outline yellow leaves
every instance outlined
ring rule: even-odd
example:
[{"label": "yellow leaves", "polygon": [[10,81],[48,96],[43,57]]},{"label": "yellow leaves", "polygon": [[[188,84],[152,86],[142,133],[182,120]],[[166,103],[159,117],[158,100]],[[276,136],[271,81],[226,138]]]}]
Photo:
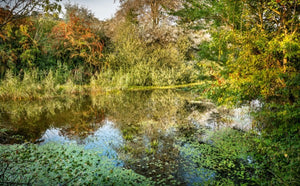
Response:
[{"label": "yellow leaves", "polygon": [[284,80],[279,77],[276,79],[277,86],[278,84],[280,88],[281,86],[282,88],[286,87],[286,82],[285,84]]},{"label": "yellow leaves", "polygon": [[10,23],[8,23],[4,29],[4,34],[5,32],[6,36],[10,38],[11,37],[12,37],[13,30],[12,32],[13,25]]},{"label": "yellow leaves", "polygon": [[20,30],[22,34],[28,34],[28,26],[26,25],[20,25]]}]

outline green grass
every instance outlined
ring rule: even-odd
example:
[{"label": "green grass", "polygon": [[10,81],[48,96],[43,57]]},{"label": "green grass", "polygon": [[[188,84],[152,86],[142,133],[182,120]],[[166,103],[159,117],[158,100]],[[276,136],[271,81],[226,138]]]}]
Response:
[{"label": "green grass", "polygon": [[96,74],[88,81],[86,83],[78,82],[78,77],[74,77],[70,72],[66,74],[60,74],[59,69],[55,72],[51,71],[45,72],[36,70],[26,71],[21,75],[16,75],[11,71],[6,72],[5,78],[0,81],[0,100],[24,100],[47,99],[63,96],[67,96],[71,94],[87,94],[91,93],[95,94],[119,91],[120,90],[144,90],[167,89],[172,89],[196,86],[205,84],[205,82],[189,83],[195,81],[194,79],[190,79],[185,72],[175,76],[175,71],[165,72],[167,73],[162,72],[160,77],[155,76],[158,72],[151,72],[147,75],[144,75],[140,69],[134,69],[134,72],[112,72],[110,69],[102,73]]}]

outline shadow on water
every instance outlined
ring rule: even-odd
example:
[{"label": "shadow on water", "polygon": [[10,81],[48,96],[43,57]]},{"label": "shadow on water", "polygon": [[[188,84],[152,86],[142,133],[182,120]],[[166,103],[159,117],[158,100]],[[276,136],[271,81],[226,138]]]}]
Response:
[{"label": "shadow on water", "polygon": [[[29,142],[44,144],[52,141],[65,144],[73,143],[84,145],[86,149],[96,149],[101,156],[106,156],[115,160],[115,165],[124,167],[151,178],[159,183],[170,184],[184,184],[201,183],[194,171],[195,165],[189,163],[188,158],[176,147],[189,145],[181,142],[181,138],[187,139],[192,136],[198,135],[200,140],[204,128],[215,129],[217,125],[234,125],[234,120],[229,118],[236,113],[226,112],[216,108],[212,103],[205,101],[196,101],[196,96],[188,92],[169,90],[155,91],[132,91],[101,95],[82,96],[42,101],[0,102],[0,143],[7,144]],[[209,173],[207,177],[212,177],[214,173]]]}]

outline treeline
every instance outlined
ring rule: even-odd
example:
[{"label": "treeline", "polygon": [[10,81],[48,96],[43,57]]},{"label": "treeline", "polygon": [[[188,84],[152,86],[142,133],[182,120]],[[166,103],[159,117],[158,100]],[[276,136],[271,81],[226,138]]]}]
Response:
[{"label": "treeline", "polygon": [[[103,55],[102,52],[104,44],[99,35],[99,30],[93,27],[98,20],[94,18],[92,13],[85,9],[74,5],[66,5],[66,14],[63,20],[52,15],[39,13],[37,12],[29,16],[25,16],[10,22],[1,28],[1,77],[2,79],[7,71],[11,71],[16,75],[20,75],[26,71],[38,70],[48,72],[51,70],[55,71],[59,68],[69,70],[73,74],[81,70],[82,76],[89,76],[89,72],[93,72],[100,69],[103,65],[101,59]],[[8,14],[3,7],[1,15]],[[62,83],[67,79],[63,79],[60,83]],[[62,72],[61,76],[65,75]]]},{"label": "treeline", "polygon": [[[125,88],[129,86],[145,86],[154,85],[159,86],[180,84],[194,82],[197,78],[197,72],[194,64],[188,63],[189,57],[188,53],[191,43],[181,30],[172,24],[171,20],[167,20],[167,15],[162,16],[161,12],[166,12],[166,8],[162,8],[162,4],[154,6],[145,2],[138,2],[140,6],[148,6],[155,9],[156,14],[149,12],[142,12],[142,8],[137,10],[135,5],[124,1],[113,19],[105,21],[99,21],[90,10],[77,5],[65,4],[66,13],[63,18],[59,18],[53,14],[59,7],[53,8],[52,13],[41,12],[32,12],[14,19],[2,25],[0,37],[1,57],[0,77],[3,85],[9,83],[11,87],[14,82],[18,82],[19,88],[28,75],[33,82],[27,82],[24,88],[30,83],[39,84],[46,78],[53,80],[54,89],[69,82],[76,85],[91,85],[95,87],[104,87]],[[0,15],[2,23],[7,19],[7,15],[15,13],[2,6]],[[11,96],[13,92],[2,86],[2,97]]]}]

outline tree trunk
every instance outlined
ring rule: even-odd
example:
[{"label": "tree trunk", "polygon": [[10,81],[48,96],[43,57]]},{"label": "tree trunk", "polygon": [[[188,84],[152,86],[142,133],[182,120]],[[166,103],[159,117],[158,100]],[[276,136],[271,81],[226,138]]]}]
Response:
[{"label": "tree trunk", "polygon": [[151,14],[153,27],[154,29],[159,23],[159,14],[158,16],[159,12],[159,5],[157,1],[158,0],[152,0],[150,6],[151,10]]}]

